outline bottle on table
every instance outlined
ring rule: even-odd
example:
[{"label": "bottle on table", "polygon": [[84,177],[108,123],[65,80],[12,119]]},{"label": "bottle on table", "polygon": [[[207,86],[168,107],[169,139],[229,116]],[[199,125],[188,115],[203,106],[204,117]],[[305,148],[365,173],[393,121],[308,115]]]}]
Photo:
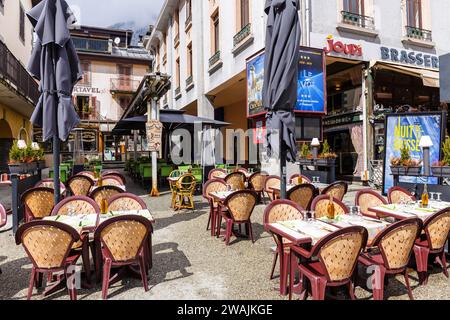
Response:
[{"label": "bottle on table", "polygon": [[334,220],[335,218],[335,212],[334,199],[332,195],[330,195],[329,200],[329,202],[327,208],[327,218],[331,220]]},{"label": "bottle on table", "polygon": [[300,175],[298,178],[298,185],[304,184],[303,183],[303,177]]},{"label": "bottle on table", "polygon": [[424,188],[421,199],[422,199],[422,203],[421,203],[423,208],[427,208],[429,204],[429,197],[428,188],[427,184],[424,184]]},{"label": "bottle on table", "polygon": [[102,178],[100,175],[98,178],[98,182],[97,183],[98,187],[102,187],[103,183]]},{"label": "bottle on table", "polygon": [[105,198],[101,200],[101,204],[100,208],[101,214],[106,214],[108,210],[108,203],[107,198],[106,200]]}]

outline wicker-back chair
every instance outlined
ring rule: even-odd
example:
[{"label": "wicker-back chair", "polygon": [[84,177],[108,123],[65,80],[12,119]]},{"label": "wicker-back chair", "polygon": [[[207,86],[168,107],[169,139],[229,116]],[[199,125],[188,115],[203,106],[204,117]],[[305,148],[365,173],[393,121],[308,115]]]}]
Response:
[{"label": "wicker-back chair", "polygon": [[82,171],[77,174],[77,176],[84,176],[88,177],[93,180],[97,179],[96,178],[96,176],[95,172],[87,171]]},{"label": "wicker-back chair", "polygon": [[236,191],[243,190],[245,189],[245,185],[246,177],[244,173],[240,172],[235,172],[228,174],[224,179],[225,183],[231,186],[232,190]]},{"label": "wicker-back chair", "polygon": [[217,168],[215,168],[210,171],[208,175],[208,180],[215,179],[221,179],[225,177],[227,173],[226,174],[226,170]]},{"label": "wicker-back chair", "polygon": [[[7,213],[5,208],[1,203],[0,206],[0,228],[3,228],[7,223]],[[0,272],[1,274],[1,270]]]},{"label": "wicker-back chair", "polygon": [[393,187],[388,190],[388,200],[390,204],[400,204],[403,202],[409,202],[413,201],[415,202],[417,201],[416,197],[407,190],[403,188],[399,187]]},{"label": "wicker-back chair", "polygon": [[[363,250],[366,246],[368,237],[368,232],[364,227],[354,226],[353,227],[345,228],[332,233],[322,239],[309,251],[301,247],[295,246],[291,248],[291,264],[297,266],[300,277],[300,286],[299,291],[304,294],[305,299],[308,294],[306,287],[306,279],[308,279],[311,286],[312,295],[314,300],[324,300],[326,288],[329,287],[347,286],[352,299],[355,299],[354,290],[354,273],[358,262],[358,258]],[[295,271],[291,269],[290,280],[290,296],[292,295]],[[298,258],[302,258],[302,263],[298,264]]]},{"label": "wicker-back chair", "polygon": [[217,214],[218,205],[210,195],[211,192],[221,192],[227,190],[227,186],[224,180],[216,179],[212,179],[205,183],[203,190],[203,198],[208,201],[210,207],[210,211],[207,226],[207,231],[211,226],[211,236],[214,236],[214,234],[218,212]]},{"label": "wicker-back chair", "polygon": [[[54,179],[49,178],[51,179],[44,179],[38,182],[35,186],[36,187],[42,187],[54,189]],[[61,192],[63,192],[67,189],[66,188],[65,184],[61,181],[60,182],[60,188]]]},{"label": "wicker-back chair", "polygon": [[339,181],[332,184],[325,188],[322,192],[323,195],[332,195],[333,197],[342,201],[348,190],[348,184],[343,181]]},{"label": "wicker-back chair", "polygon": [[297,185],[299,184],[299,177],[302,177],[302,184],[311,183],[313,182],[307,177],[303,175],[299,174],[295,174],[291,176],[290,181],[289,179],[290,184]]},{"label": "wicker-back chair", "polygon": [[67,187],[69,191],[72,196],[88,196],[91,190],[91,189],[94,185],[94,181],[90,177],[83,175],[75,175],[77,176],[73,176],[68,180],[67,185]]},{"label": "wicker-back chair", "polygon": [[122,179],[116,176],[112,176],[112,175],[110,176],[103,176],[102,179],[102,186],[116,186],[118,187],[123,186],[123,182]]},{"label": "wicker-back chair", "polygon": [[376,266],[380,272],[375,272],[372,278],[373,292],[374,300],[383,300],[384,294],[384,280],[386,274],[392,275],[403,274],[410,299],[414,300],[409,282],[408,271],[408,266],[414,246],[415,241],[419,236],[421,232],[423,223],[419,218],[412,218],[401,221],[388,227],[377,235],[373,241],[371,246],[373,249],[361,255],[360,262],[367,266]]},{"label": "wicker-back chair", "polygon": [[446,208],[426,219],[423,226],[425,233],[421,235],[420,239],[417,240],[414,249],[416,261],[421,283],[427,283],[428,277],[428,258],[430,254],[437,256],[442,267],[444,274],[447,278],[449,277],[447,267],[445,247],[450,231],[450,208]]},{"label": "wicker-back chair", "polygon": [[290,189],[287,194],[287,198],[292,201],[298,204],[303,208],[307,210],[309,210],[311,206],[311,204],[313,200],[319,193],[317,189],[316,189],[314,185],[305,183],[307,184],[304,184],[298,185]]},{"label": "wicker-back chair", "polygon": [[263,193],[264,193],[265,181],[267,177],[268,176],[260,172],[256,172],[251,175],[248,180],[249,182],[249,187],[258,194],[259,199],[261,200],[264,198]]},{"label": "wicker-back chair", "polygon": [[[304,209],[296,203],[292,201],[288,200],[275,200],[268,205],[265,210],[263,219],[265,230],[267,231],[267,225],[272,223],[284,221],[303,220],[304,214],[303,215]],[[281,252],[281,247],[279,242],[278,237],[273,234],[272,235],[277,247],[274,257],[271,271],[270,276],[270,280],[272,280],[279,255],[284,263],[280,263],[280,278],[286,283],[287,278],[288,268],[290,249],[290,243],[286,242],[287,246],[283,252]],[[283,264],[284,268],[281,268]]]},{"label": "wicker-back chair", "polygon": [[147,206],[145,202],[139,197],[133,194],[129,193],[123,193],[121,194],[117,194],[113,196],[109,199],[109,210],[114,211],[122,211],[147,210]]},{"label": "wicker-back chair", "polygon": [[102,173],[102,177],[112,176],[116,177],[121,180],[121,185],[126,185],[126,178],[121,173],[114,171],[104,171],[106,172]]},{"label": "wicker-back chair", "polygon": [[257,195],[254,191],[246,190],[241,190],[233,193],[226,198],[224,202],[224,206],[229,210],[226,212],[220,212],[220,215],[218,227],[218,233],[220,236],[220,230],[221,226],[222,218],[226,221],[226,236],[225,234],[226,245],[229,245],[230,239],[234,225],[237,224],[239,225],[244,224],[249,235],[253,243],[254,241],[252,226],[251,221],[251,216],[256,205],[257,201]]},{"label": "wicker-back chair", "polygon": [[267,195],[271,201],[276,200],[275,195],[272,189],[270,188],[274,187],[278,187],[278,189],[281,185],[281,178],[278,176],[268,176],[265,181],[264,191]]},{"label": "wicker-back chair", "polygon": [[[327,195],[322,195],[317,197],[313,200],[313,201],[311,205],[311,211],[315,211],[315,217],[318,219],[327,216],[328,206],[330,202],[330,197]],[[339,199],[333,198],[333,200],[335,211],[335,215],[348,214],[349,212],[349,208],[341,201]]]},{"label": "wicker-back chair", "polygon": [[84,196],[75,196],[66,198],[56,205],[52,211],[51,216],[62,215],[77,215],[96,214],[100,213],[100,208],[98,204],[92,199],[88,197]]},{"label": "wicker-back chair", "polygon": [[172,195],[171,207],[174,208],[175,208],[176,198],[176,193],[177,189],[176,182],[171,180],[172,179],[177,178],[179,179],[183,174],[178,170],[173,170],[169,175],[168,179],[169,183],[170,190]]},{"label": "wicker-back chair", "polygon": [[248,174],[248,169],[242,167],[238,167],[240,168],[237,168],[236,172],[241,172],[245,174]]},{"label": "wicker-back chair", "polygon": [[[74,243],[80,240],[80,235],[75,229],[65,224],[54,221],[33,221],[20,226],[15,236],[16,244],[18,245],[22,244],[33,265],[32,268],[27,297],[28,301],[31,298],[34,284],[37,284],[41,274],[49,274],[63,271],[68,283],[74,280],[75,268],[72,268],[76,263],[81,254],[81,251],[74,252],[71,250]],[[68,286],[69,295],[72,300],[76,300],[76,289],[75,282]],[[74,271],[68,275],[70,269]]]},{"label": "wicker-back chair", "polygon": [[355,199],[355,205],[359,207],[362,215],[377,219],[380,218],[378,215],[370,211],[369,212],[369,208],[388,204],[388,201],[375,191],[371,189],[364,189],[366,190],[361,190],[356,194]]},{"label": "wicker-back chair", "polygon": [[108,210],[109,208],[109,202],[111,198],[115,195],[125,193],[122,189],[116,186],[103,186],[95,189],[90,193],[89,197],[92,199],[101,207],[101,203],[105,198],[108,202]]},{"label": "wicker-back chair", "polygon": [[118,216],[107,220],[99,225],[94,235],[94,239],[97,244],[97,262],[103,257],[103,273],[102,298],[106,299],[110,281],[110,275],[111,267],[116,266],[139,265],[143,284],[145,291],[148,291],[146,260],[146,248],[152,227],[150,221],[142,217],[134,215],[127,215],[123,216]]},{"label": "wicker-back chair", "polygon": [[42,187],[38,187],[36,188],[32,188],[23,193],[21,197],[21,201],[24,205],[25,211],[25,221],[28,222],[35,220],[39,220],[44,218],[50,216],[52,211],[54,207],[54,189]]},{"label": "wicker-back chair", "polygon": [[175,209],[178,210],[185,209],[189,209],[194,210],[194,200],[193,196],[196,188],[197,182],[194,176],[190,173],[186,173],[180,177],[176,184],[176,190]]}]

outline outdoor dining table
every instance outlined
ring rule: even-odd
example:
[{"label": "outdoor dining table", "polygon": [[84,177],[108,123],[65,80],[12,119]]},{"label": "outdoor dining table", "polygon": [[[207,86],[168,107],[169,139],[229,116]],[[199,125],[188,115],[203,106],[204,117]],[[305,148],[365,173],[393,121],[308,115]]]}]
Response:
[{"label": "outdoor dining table", "polygon": [[[279,246],[278,246],[280,261],[280,269],[283,270],[285,264],[290,261],[284,261],[283,257],[284,247],[283,238],[287,240],[294,246],[307,245],[314,245],[323,238],[331,233],[343,228],[354,226],[364,226],[368,231],[369,235],[368,248],[376,235],[390,225],[389,223],[366,217],[349,215],[338,215],[335,219],[331,220],[327,218],[309,221],[298,220],[292,221],[287,221],[271,223],[266,226],[267,230],[275,235],[278,239]],[[288,275],[286,274],[280,280],[280,295],[287,295],[287,285]]]},{"label": "outdoor dining table", "polygon": [[378,216],[383,217],[388,216],[400,220],[404,220],[410,218],[420,218],[421,220],[425,220],[429,217],[443,209],[450,207],[450,202],[436,201],[430,201],[428,208],[423,208],[420,206],[420,202],[416,202],[408,204],[391,204],[374,207],[368,209],[369,211],[374,213]]}]

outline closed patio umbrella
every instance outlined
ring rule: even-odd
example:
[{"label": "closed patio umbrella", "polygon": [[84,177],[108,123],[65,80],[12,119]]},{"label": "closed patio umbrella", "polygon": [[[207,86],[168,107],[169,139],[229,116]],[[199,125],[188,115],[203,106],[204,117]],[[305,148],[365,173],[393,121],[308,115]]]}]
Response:
[{"label": "closed patio umbrella", "polygon": [[297,148],[295,138],[295,116],[294,111],[297,100],[298,80],[299,46],[301,33],[298,12],[299,5],[298,0],[266,0],[265,11],[268,16],[266,36],[263,100],[263,105],[268,112],[267,117],[267,152],[269,156],[280,158],[281,192],[282,199],[286,197],[286,160],[292,162],[296,160]]},{"label": "closed patio umbrella", "polygon": [[40,82],[39,86],[41,95],[31,119],[32,124],[43,128],[43,141],[53,140],[53,147],[55,198],[55,203],[59,203],[60,193],[59,173],[60,155],[60,140],[66,141],[71,130],[80,123],[80,119],[75,110],[71,97],[74,85],[83,77],[78,56],[70,36],[68,26],[76,21],[65,0],[44,0],[28,12],[27,15],[34,28],[37,38],[27,70]]}]

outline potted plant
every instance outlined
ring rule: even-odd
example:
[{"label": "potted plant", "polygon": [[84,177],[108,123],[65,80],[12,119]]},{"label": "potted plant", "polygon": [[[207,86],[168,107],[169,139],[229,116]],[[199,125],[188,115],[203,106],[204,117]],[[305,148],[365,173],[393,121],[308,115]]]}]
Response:
[{"label": "potted plant", "polygon": [[443,157],[442,161],[435,162],[432,166],[432,174],[437,177],[446,177],[446,178],[450,177],[450,137],[447,137],[443,143],[442,148]]},{"label": "potted plant", "polygon": [[44,151],[39,145],[37,142],[33,142],[31,145],[32,155],[33,161],[36,162],[37,168],[37,169],[41,170],[45,168]]},{"label": "potted plant", "polygon": [[422,171],[421,161],[412,159],[410,153],[410,149],[404,143],[400,151],[401,153],[400,157],[395,157],[390,160],[391,167],[391,171],[393,175],[408,176],[419,176]]},{"label": "potted plant", "polygon": [[305,143],[304,142],[299,153],[299,161],[301,165],[313,165],[313,156],[311,152],[310,147]]},{"label": "potted plant", "polygon": [[322,151],[322,152],[319,156],[317,163],[320,166],[331,166],[335,165],[335,162],[337,158],[337,154],[331,151],[331,149],[329,144],[327,140],[325,140],[323,144]]},{"label": "potted plant", "polygon": [[24,140],[20,140],[13,143],[13,145],[10,150],[9,155],[10,160],[9,167],[11,174],[19,174],[28,172],[36,169],[36,163],[33,163],[34,159],[33,158],[33,151],[31,145],[27,145]]}]

